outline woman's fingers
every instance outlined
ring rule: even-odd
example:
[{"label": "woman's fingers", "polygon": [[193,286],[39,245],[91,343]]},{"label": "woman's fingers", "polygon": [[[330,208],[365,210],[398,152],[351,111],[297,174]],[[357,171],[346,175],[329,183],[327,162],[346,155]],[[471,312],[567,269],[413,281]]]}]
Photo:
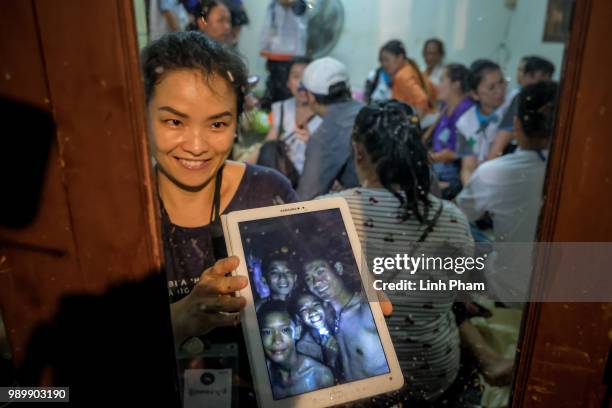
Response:
[{"label": "woman's fingers", "polygon": [[199,304],[199,308],[201,311],[212,312],[238,312],[244,308],[246,304],[246,300],[242,297],[236,297],[228,295],[224,295],[222,296],[212,297],[208,297],[202,298]]},{"label": "woman's fingers", "polygon": [[198,282],[197,289],[206,294],[231,294],[240,290],[246,287],[248,282],[247,278],[243,276],[232,276],[228,277],[206,277]]}]

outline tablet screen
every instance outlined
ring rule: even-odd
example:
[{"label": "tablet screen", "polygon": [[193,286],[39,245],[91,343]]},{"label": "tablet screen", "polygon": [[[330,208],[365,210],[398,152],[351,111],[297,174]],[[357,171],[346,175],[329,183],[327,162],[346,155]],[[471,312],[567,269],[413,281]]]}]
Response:
[{"label": "tablet screen", "polygon": [[339,208],[238,223],[249,274],[250,284],[257,311],[257,318],[273,396],[277,400],[333,386],[389,373],[390,369],[359,273],[356,261]]}]

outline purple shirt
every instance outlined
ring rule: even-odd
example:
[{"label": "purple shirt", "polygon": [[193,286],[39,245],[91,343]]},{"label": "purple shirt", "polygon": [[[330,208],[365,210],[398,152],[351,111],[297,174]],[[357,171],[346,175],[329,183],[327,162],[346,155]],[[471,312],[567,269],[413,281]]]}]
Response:
[{"label": "purple shirt", "polygon": [[464,98],[450,114],[447,112],[442,113],[439,121],[434,129],[432,137],[433,150],[436,152],[446,149],[453,151],[456,151],[457,134],[456,123],[461,116],[474,105],[474,101],[469,97]]}]

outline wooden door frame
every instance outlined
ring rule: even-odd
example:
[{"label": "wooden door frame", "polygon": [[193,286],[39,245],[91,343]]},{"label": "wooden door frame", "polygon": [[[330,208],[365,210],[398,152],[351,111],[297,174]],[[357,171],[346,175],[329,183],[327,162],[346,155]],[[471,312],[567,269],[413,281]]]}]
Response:
[{"label": "wooden door frame", "polygon": [[[578,112],[580,102],[592,97],[584,88],[598,79],[585,75],[585,53],[589,42],[610,41],[605,38],[600,38],[602,29],[601,18],[595,11],[606,7],[605,0],[575,0],[570,34],[564,59],[556,123],[550,155],[544,191],[545,200],[540,214],[537,238],[537,242],[588,241],[612,241],[612,235],[599,233],[591,235],[578,225],[567,226],[567,212],[564,219],[560,214],[560,203],[567,198],[567,193],[570,188],[568,178],[584,170],[569,163],[570,154],[577,154],[575,142],[585,137],[585,126],[575,126],[576,119],[585,111]],[[568,304],[531,302],[526,305],[522,323],[520,340],[517,350],[517,367],[512,388],[511,405],[516,407],[523,406],[544,406],[538,399],[533,386],[536,363],[548,360],[543,353],[545,339],[539,337],[547,322],[544,313],[563,313]],[[532,298],[537,298],[552,281],[559,269],[550,264],[545,252],[536,253],[534,272],[531,284]],[[560,396],[558,403],[580,404],[579,406],[591,406],[601,399],[601,395],[593,395],[593,400],[579,401],[581,395],[577,393],[574,401],[562,401]],[[600,80],[601,87],[610,90],[610,77]],[[573,335],[558,328],[556,335],[560,337]],[[592,304],[574,304],[579,309],[587,310]],[[601,390],[601,384],[591,384],[596,394]],[[594,134],[600,141],[605,135],[599,130]],[[593,32],[593,22],[599,23],[598,27],[599,33]],[[596,322],[601,316],[592,315],[587,317]],[[594,371],[593,382],[598,376],[599,365]],[[589,212],[589,204],[585,203],[584,211]],[[593,56],[590,54],[589,64],[593,65]],[[591,354],[592,350],[584,349],[584,353]],[[612,176],[608,172],[601,178]],[[595,355],[601,358],[599,350]],[[553,383],[554,379],[546,378]],[[609,55],[601,57],[609,59]],[[602,199],[609,196],[608,192]],[[565,227],[560,233],[560,227]]]}]

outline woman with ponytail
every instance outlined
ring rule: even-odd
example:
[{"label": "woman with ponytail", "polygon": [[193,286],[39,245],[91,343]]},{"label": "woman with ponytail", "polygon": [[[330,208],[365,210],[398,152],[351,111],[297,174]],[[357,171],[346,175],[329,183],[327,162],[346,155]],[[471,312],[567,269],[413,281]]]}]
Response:
[{"label": "woman with ponytail", "polygon": [[[422,254],[425,246],[439,248],[449,244],[466,256],[472,256],[473,242],[466,217],[450,202],[439,199],[430,193],[430,170],[427,151],[421,140],[419,121],[413,109],[402,102],[392,100],[362,108],[355,120],[352,137],[354,160],[361,187],[342,191],[338,195],[346,199],[368,262],[377,257],[393,257],[397,254],[410,253],[415,244],[419,245],[418,256]],[[404,401],[428,403],[440,398],[455,380],[459,367],[459,336],[452,308],[456,294],[452,292],[411,292],[409,297],[402,291],[388,291],[394,310],[387,323],[402,368],[407,377],[405,389],[393,397]],[[388,271],[376,278],[386,282],[411,279],[410,271]],[[444,271],[418,271],[416,276],[437,280],[448,278]]]},{"label": "woman with ponytail", "polygon": [[379,57],[380,62],[384,69],[392,78],[392,98],[405,103],[415,108],[421,116],[435,111],[436,93],[436,88],[427,77],[420,70],[415,61],[408,57],[404,44],[398,40],[391,40],[384,45],[380,50]]}]

